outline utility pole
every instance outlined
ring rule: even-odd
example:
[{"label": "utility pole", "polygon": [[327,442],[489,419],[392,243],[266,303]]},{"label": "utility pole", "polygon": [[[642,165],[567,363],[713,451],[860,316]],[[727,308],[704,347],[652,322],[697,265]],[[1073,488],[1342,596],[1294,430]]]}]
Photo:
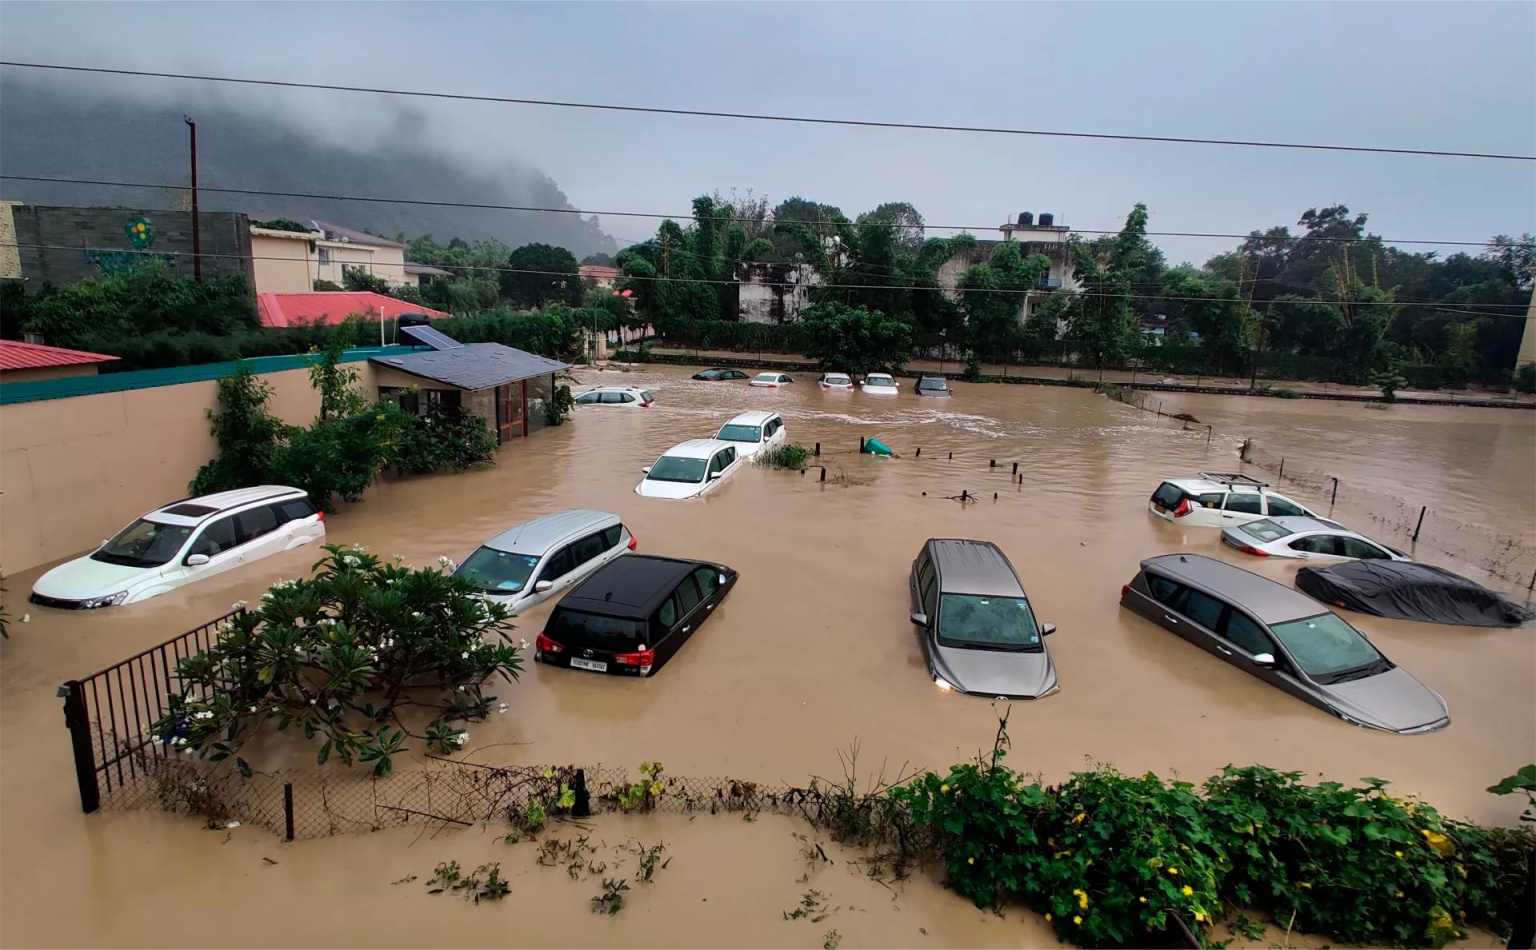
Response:
[{"label": "utility pole", "polygon": [[184,121],[189,129],[190,162],[191,170],[191,208],[194,280],[201,282],[202,277],[199,210],[198,199],[196,132],[196,123],[188,116],[184,116]]}]

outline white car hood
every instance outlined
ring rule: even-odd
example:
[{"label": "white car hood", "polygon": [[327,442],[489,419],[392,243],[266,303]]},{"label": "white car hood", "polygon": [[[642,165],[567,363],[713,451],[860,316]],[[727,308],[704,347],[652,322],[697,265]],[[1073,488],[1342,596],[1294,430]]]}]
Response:
[{"label": "white car hood", "polygon": [[736,447],[737,454],[738,458],[750,458],[762,451],[766,443],[764,442],[751,443],[747,442],[733,442],[729,443]]},{"label": "white car hood", "polygon": [[634,492],[646,497],[680,499],[692,497],[702,492],[706,483],[697,483],[653,480],[646,477],[637,486]]},{"label": "white car hood", "polygon": [[94,560],[86,556],[62,564],[45,573],[33,584],[33,591],[44,596],[70,600],[77,600],[105,596],[129,589],[136,585],[159,576],[164,567],[133,567]]}]

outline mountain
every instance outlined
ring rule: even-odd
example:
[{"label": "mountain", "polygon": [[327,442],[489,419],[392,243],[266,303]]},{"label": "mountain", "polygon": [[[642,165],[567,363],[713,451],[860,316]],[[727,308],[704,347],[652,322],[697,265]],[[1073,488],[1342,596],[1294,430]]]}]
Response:
[{"label": "mountain", "polygon": [[[366,150],[326,141],[297,127],[224,107],[214,110],[199,106],[197,117],[200,186],[571,209],[570,203],[555,182],[538,170],[512,165],[501,176],[467,168],[411,139],[412,122],[395,122],[404,132],[386,138],[386,145]],[[125,99],[89,99],[47,83],[6,79],[0,113],[0,168],[5,174],[183,184],[189,181],[186,128],[182,108]],[[430,233],[444,245],[454,236],[467,240],[498,239],[512,247],[535,241],[566,247],[578,258],[592,253],[616,253],[618,244],[600,229],[596,217],[337,200],[222,194],[203,191],[199,199],[202,210],[242,211],[256,221],[278,217],[325,220],[391,237],[403,232],[408,238]],[[176,209],[183,207],[184,190],[72,185],[0,180],[0,197],[31,204]]]}]

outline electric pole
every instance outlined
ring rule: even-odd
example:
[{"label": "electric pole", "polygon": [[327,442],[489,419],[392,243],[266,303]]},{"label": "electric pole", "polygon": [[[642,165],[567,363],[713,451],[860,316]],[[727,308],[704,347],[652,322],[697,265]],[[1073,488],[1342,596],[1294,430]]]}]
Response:
[{"label": "electric pole", "polygon": [[195,122],[188,116],[184,116],[184,121],[189,129],[190,162],[191,170],[191,211],[194,279],[200,282],[202,277],[200,235],[200,225],[198,203],[196,128]]}]

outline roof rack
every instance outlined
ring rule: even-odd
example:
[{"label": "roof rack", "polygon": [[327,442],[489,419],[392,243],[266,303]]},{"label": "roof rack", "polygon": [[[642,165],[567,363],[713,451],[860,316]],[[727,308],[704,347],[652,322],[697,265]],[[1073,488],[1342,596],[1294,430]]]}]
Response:
[{"label": "roof rack", "polygon": [[1260,488],[1269,487],[1267,483],[1246,475],[1235,473],[1210,472],[1202,471],[1197,474],[1203,478],[1229,485],[1241,485]]}]

